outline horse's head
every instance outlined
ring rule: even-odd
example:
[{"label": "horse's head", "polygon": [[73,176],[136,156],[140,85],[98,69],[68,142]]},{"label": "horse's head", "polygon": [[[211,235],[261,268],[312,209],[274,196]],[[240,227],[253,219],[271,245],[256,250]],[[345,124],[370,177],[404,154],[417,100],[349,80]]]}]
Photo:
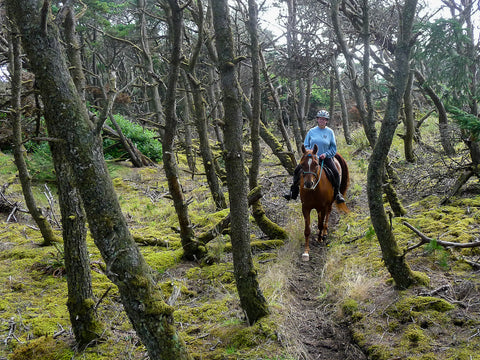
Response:
[{"label": "horse's head", "polygon": [[304,188],[310,189],[314,188],[318,181],[319,173],[319,159],[317,154],[318,148],[315,144],[312,150],[307,150],[303,144],[302,149],[303,154],[300,163],[302,169],[303,175]]}]

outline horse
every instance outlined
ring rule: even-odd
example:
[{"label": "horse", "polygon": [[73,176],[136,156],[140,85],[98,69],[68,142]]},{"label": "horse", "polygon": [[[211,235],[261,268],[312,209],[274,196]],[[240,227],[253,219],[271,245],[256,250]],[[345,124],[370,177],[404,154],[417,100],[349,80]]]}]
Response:
[{"label": "horse", "polygon": [[[307,150],[303,144],[302,149],[303,154],[300,163],[302,173],[300,177],[300,197],[302,205],[302,211],[305,225],[304,229],[305,245],[305,250],[302,256],[302,261],[309,261],[309,238],[311,233],[310,224],[310,214],[312,209],[317,210],[318,220],[318,241],[321,242],[326,240],[328,229],[328,222],[334,200],[334,189],[329,179],[323,166],[323,161],[318,158],[318,146],[316,144],[312,150]],[[334,158],[334,162],[340,175],[340,185],[339,190],[344,197],[349,184],[349,172],[347,164],[345,160],[341,155],[337,153]],[[337,208],[347,213],[349,210],[345,203],[336,203]]]}]

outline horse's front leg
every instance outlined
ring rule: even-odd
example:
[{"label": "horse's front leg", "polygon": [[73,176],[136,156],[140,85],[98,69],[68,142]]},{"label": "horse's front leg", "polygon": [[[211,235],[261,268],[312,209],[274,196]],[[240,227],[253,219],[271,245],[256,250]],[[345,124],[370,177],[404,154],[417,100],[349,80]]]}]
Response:
[{"label": "horse's front leg", "polygon": [[302,209],[303,214],[304,218],[304,228],[305,248],[304,252],[302,255],[302,260],[305,261],[309,261],[309,249],[310,251],[309,244],[309,238],[311,233],[310,222],[310,211],[312,210]]}]

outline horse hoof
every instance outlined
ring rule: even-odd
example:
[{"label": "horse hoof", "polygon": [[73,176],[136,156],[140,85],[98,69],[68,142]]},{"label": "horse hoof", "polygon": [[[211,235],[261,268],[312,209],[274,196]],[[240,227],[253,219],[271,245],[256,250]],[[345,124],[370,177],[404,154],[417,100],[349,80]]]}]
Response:
[{"label": "horse hoof", "polygon": [[303,253],[302,256],[302,260],[305,261],[309,261],[309,254],[307,253]]}]

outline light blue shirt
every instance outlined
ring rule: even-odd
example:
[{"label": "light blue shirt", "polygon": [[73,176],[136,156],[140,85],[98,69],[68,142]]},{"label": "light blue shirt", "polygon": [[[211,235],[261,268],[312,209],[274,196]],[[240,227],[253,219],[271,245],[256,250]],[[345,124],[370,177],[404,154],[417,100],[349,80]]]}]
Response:
[{"label": "light blue shirt", "polygon": [[323,129],[317,126],[309,130],[304,140],[304,144],[307,149],[312,149],[316,143],[318,147],[318,155],[325,153],[327,158],[333,158],[337,151],[335,136],[333,130],[327,126]]}]

